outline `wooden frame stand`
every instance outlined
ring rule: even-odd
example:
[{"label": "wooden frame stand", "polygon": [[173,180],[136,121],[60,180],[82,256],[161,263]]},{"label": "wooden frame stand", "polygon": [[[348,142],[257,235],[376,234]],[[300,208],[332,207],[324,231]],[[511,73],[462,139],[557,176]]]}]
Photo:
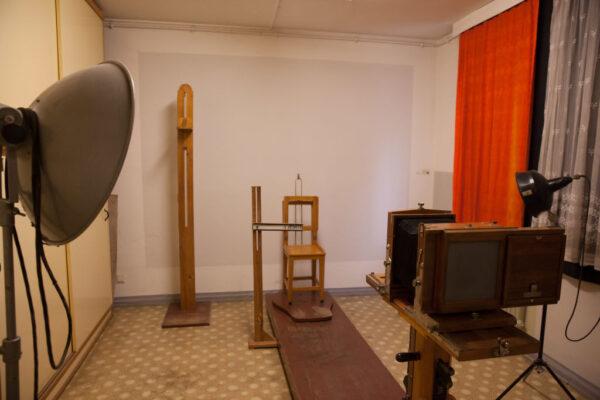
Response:
[{"label": "wooden frame stand", "polygon": [[278,341],[264,330],[263,289],[262,266],[262,231],[302,231],[302,224],[276,224],[262,223],[261,210],[261,186],[252,186],[252,216],[253,260],[254,294],[254,327],[253,336],[249,339],[248,346],[251,349],[266,348],[274,348],[278,347]]},{"label": "wooden frame stand", "polygon": [[[415,324],[410,327],[409,352],[403,354],[414,355],[415,359],[408,361],[407,374],[405,378],[405,384],[407,393],[412,400],[431,399],[450,400],[455,398],[447,393],[451,385],[451,378],[453,371],[450,366],[451,360],[451,355],[442,347],[431,338],[419,325]],[[441,376],[439,370],[445,368],[449,369],[445,377]],[[402,361],[399,354],[397,360]]]},{"label": "wooden frame stand", "polygon": [[191,86],[183,83],[178,90],[177,103],[177,111],[178,115],[177,124],[178,199],[179,251],[180,273],[180,302],[171,304],[168,309],[162,324],[162,328],[196,326],[202,326],[209,325],[211,304],[207,302],[196,303],[195,281],[194,232],[193,185],[193,94]]}]

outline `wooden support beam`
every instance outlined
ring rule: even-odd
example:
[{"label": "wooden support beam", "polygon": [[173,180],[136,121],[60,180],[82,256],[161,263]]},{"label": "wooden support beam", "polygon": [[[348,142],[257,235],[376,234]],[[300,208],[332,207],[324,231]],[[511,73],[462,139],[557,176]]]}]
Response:
[{"label": "wooden support beam", "polygon": [[195,277],[194,232],[193,164],[193,92],[191,86],[183,83],[179,88],[177,96],[177,162],[178,176],[177,180],[178,216],[179,259],[180,267],[180,303],[170,306],[163,322],[163,328],[203,325],[208,325],[210,316],[210,303],[200,305],[196,302]]},{"label": "wooden support beam", "polygon": [[103,20],[104,19],[102,10],[99,6],[95,0],[85,0],[86,2],[101,20]]},{"label": "wooden support beam", "polygon": [[407,369],[408,381],[407,392],[411,395],[411,399],[418,400],[426,400],[434,398],[435,376],[435,367],[438,360],[445,362],[449,365],[451,360],[451,355],[427,336],[411,327],[409,347],[409,352],[415,352],[420,354],[420,360],[410,361]]},{"label": "wooden support beam", "polygon": [[[262,261],[262,231],[258,229],[252,229],[253,241],[253,265],[254,287],[254,332],[253,336],[249,341],[248,346],[250,349],[278,347],[278,341],[264,331],[263,292]],[[261,186],[252,186],[252,225],[262,223],[261,212]]]},{"label": "wooden support beam", "polygon": [[194,217],[193,176],[193,91],[189,84],[182,84],[178,91],[177,100],[177,109],[178,113],[177,126],[178,131],[177,138],[178,189],[178,220],[180,275],[180,306],[182,310],[190,311],[196,308],[195,291],[195,268],[194,245]]}]

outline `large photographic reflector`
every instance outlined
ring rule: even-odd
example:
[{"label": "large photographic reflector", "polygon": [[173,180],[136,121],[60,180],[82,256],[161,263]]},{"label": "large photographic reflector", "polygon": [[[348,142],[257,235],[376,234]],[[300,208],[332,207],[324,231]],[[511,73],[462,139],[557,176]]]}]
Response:
[{"label": "large photographic reflector", "polygon": [[[41,213],[41,230],[45,242],[51,244],[64,244],[76,238],[91,224],[106,202],[115,184],[122,167],[129,144],[133,122],[134,108],[133,82],[126,68],[121,63],[107,62],[67,76],[44,91],[29,107],[38,114],[42,166],[41,191],[42,204]],[[19,148],[17,155],[18,177],[21,190],[20,199],[29,219],[34,220],[31,175],[32,140],[28,144]]]}]

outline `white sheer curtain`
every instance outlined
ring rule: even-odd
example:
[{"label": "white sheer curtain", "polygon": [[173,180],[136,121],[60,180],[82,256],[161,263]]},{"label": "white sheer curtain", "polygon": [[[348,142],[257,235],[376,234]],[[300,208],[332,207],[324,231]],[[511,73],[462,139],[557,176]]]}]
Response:
[{"label": "white sheer curtain", "polygon": [[[584,265],[594,265],[596,269],[600,269],[599,219],[600,213],[600,131],[598,108],[600,85],[599,51],[600,47],[600,0],[554,0],[551,27],[549,61],[546,95],[545,116],[538,170],[548,178],[566,175],[583,174],[589,177],[591,184],[585,251]],[[579,249],[586,203],[586,184],[582,179],[555,194],[552,211],[559,216],[559,224],[565,228],[567,236],[566,261],[579,263]],[[548,222],[543,217],[535,223],[542,226]]]}]

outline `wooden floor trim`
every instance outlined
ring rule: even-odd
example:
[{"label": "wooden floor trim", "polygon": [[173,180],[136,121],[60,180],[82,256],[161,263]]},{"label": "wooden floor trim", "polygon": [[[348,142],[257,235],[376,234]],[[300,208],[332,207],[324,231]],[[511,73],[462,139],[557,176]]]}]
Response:
[{"label": "wooden floor trim", "polygon": [[106,328],[112,316],[112,307],[109,307],[108,309],[78,350],[70,354],[63,368],[54,374],[42,389],[39,394],[39,400],[54,400],[59,398],[89,355]]},{"label": "wooden floor trim", "polygon": [[[113,305],[117,307],[128,306],[162,305],[178,301],[179,296],[175,294],[163,294],[161,295],[151,295],[133,296],[115,297]],[[196,301],[201,302],[206,301],[217,302],[240,301],[251,300],[253,295],[253,291],[239,291],[235,292],[226,292],[204,293],[196,294]],[[367,287],[331,288],[326,289],[332,296],[367,296],[376,295],[376,292],[369,286]],[[280,289],[265,290],[263,294],[277,293]]]}]

